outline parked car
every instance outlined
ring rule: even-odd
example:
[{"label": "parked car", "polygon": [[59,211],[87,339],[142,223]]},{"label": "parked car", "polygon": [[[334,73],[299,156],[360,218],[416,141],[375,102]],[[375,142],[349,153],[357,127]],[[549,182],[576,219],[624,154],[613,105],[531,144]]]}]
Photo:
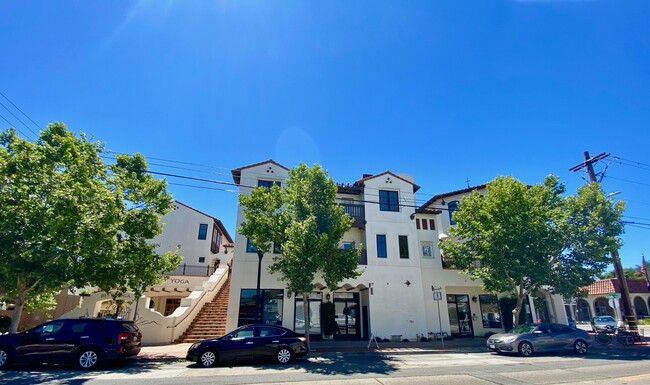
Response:
[{"label": "parked car", "polygon": [[349,315],[347,317],[347,322],[346,319],[346,315],[341,313],[335,315],[335,319],[338,325],[339,326],[354,325],[355,325],[356,321],[354,317]]},{"label": "parked car", "polygon": [[304,336],[284,327],[271,325],[245,325],[221,337],[209,339],[194,343],[189,349],[186,356],[187,360],[196,362],[199,366],[206,367],[214,366],[217,362],[252,360],[266,358],[274,358],[278,363],[285,364],[295,358],[304,357],[308,352],[308,347]]},{"label": "parked car", "polygon": [[72,363],[83,369],[93,369],[100,365],[103,361],[120,359],[137,355],[141,349],[142,334],[133,321],[98,318],[81,318],[79,319],[62,319],[46,322],[32,329],[15,334],[8,334],[0,335],[0,369],[4,369],[13,363]]},{"label": "parked car", "polygon": [[613,333],[617,327],[617,321],[611,316],[598,316],[591,319],[591,327],[594,332],[601,332],[599,331],[611,332]]},{"label": "parked car", "polygon": [[592,342],[591,336],[584,330],[572,328],[566,325],[549,323],[533,324],[519,325],[513,328],[510,332],[502,334],[496,334],[489,337],[486,343],[489,350],[499,353],[518,353],[523,356],[529,356],[536,352],[560,350],[572,350],[581,355],[586,354]]}]

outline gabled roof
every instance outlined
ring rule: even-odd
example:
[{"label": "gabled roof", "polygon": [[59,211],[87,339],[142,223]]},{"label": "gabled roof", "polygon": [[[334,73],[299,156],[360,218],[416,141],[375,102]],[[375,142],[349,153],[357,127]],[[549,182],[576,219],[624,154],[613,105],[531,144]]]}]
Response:
[{"label": "gabled roof", "polygon": [[173,202],[205,216],[211,219],[212,219],[215,224],[230,243],[233,243],[233,240],[226,229],[222,222],[218,219],[212,216],[194,208],[177,200]]},{"label": "gabled roof", "polygon": [[286,167],[278,163],[271,159],[268,159],[268,160],[261,162],[249,165],[234,169],[231,172],[234,182],[238,185],[240,184],[241,176],[241,172],[242,170],[266,164],[273,164],[288,171],[289,169]]},{"label": "gabled roof", "polygon": [[481,190],[486,188],[486,184],[482,184],[480,185],[474,186],[459,190],[438,194],[435,195],[425,203],[419,207],[422,209],[426,209],[426,207],[432,204],[436,201],[443,198],[456,195],[463,194],[476,190]]},{"label": "gabled roof", "polygon": [[[618,279],[605,279],[596,281],[592,285],[585,287],[590,295],[602,295],[607,294],[611,292],[621,293],[620,285],[619,284]],[[648,293],[647,284],[645,280],[627,280],[628,289],[630,293]]]},{"label": "gabled roof", "polygon": [[414,193],[420,189],[420,186],[404,178],[389,171],[386,171],[380,174],[365,176],[361,179],[359,181],[355,182],[355,185],[363,185],[364,182],[368,180],[374,179],[385,175],[389,175],[410,184],[413,186],[413,191]]}]

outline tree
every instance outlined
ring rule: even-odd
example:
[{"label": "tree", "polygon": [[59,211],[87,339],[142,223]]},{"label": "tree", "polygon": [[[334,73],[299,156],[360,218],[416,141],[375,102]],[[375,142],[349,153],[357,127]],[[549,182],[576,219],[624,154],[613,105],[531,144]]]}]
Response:
[{"label": "tree", "polygon": [[[633,268],[623,268],[624,273],[626,280],[645,280],[645,277],[641,270],[641,265],[637,265]],[[598,278],[602,279],[617,279],[616,274],[614,270],[610,270],[603,274]]]},{"label": "tree", "polygon": [[615,204],[603,194],[597,182],[580,187],[576,195],[563,197],[565,189],[556,176],[549,176],[540,184],[528,186],[510,177],[499,177],[488,184],[484,196],[476,190],[461,200],[457,211],[453,214],[456,225],[450,227],[449,232],[452,237],[440,243],[446,259],[452,259],[454,265],[471,278],[482,280],[483,288],[493,293],[514,292],[517,299],[512,322],[516,323],[525,296],[536,293],[541,286],[563,296],[577,296],[581,288],[592,283],[597,275],[601,274],[611,261],[610,251],[618,248],[623,230],[621,219],[624,205],[621,201]]},{"label": "tree", "polygon": [[270,273],[279,273],[281,279],[287,283],[287,290],[303,294],[305,333],[309,340],[309,311],[308,300],[316,274],[321,274],[328,288],[334,291],[342,280],[359,276],[357,265],[359,250],[354,249],[344,250],[338,246],[343,236],[351,227],[352,220],[335,201],[337,190],[337,186],[320,166],[316,165],[311,168],[302,163],[289,171],[289,176],[285,188],[255,188],[249,197],[245,198],[240,197],[240,202],[246,207],[244,211],[245,220],[240,227],[240,232],[248,237],[261,254],[270,252],[271,242],[279,242],[282,246],[282,254],[274,254],[272,263],[269,267]]},{"label": "tree", "polygon": [[26,304],[42,301],[43,296],[50,296],[66,284],[73,286],[99,286],[102,290],[139,288],[156,283],[162,279],[160,272],[175,268],[180,262],[180,257],[172,252],[158,257],[154,251],[154,246],[146,242],[162,230],[158,220],[171,208],[171,196],[166,190],[166,182],[155,180],[147,171],[146,160],[139,154],[133,156],[119,155],[115,164],[108,165],[100,158],[104,150],[102,143],[89,141],[83,133],[78,138],[61,123],[53,123],[40,133],[38,141],[30,142],[19,138],[13,129],[0,133],[0,246],[0,282],[6,297],[12,299],[15,305],[10,332],[16,332],[22,311]]}]

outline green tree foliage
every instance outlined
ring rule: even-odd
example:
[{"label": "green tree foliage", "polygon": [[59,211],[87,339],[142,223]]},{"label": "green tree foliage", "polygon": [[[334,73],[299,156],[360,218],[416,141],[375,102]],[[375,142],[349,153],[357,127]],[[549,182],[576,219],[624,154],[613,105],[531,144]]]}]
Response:
[{"label": "green tree foliage", "polygon": [[0,283],[7,297],[12,299],[16,306],[10,331],[15,333],[21,313],[26,304],[48,303],[43,299],[58,291],[65,284],[78,287],[97,286],[106,291],[143,288],[162,279],[160,272],[172,269],[180,263],[180,256],[170,253],[158,257],[154,251],[154,246],[146,242],[161,231],[159,220],[170,208],[171,196],[166,190],[166,182],[155,180],[147,171],[147,163],[141,155],[119,155],[115,164],[106,165],[100,156],[104,151],[102,143],[88,141],[85,135],[75,136],[61,123],[53,123],[40,133],[38,141],[30,142],[19,138],[13,129],[0,133],[0,258]]},{"label": "green tree foliage", "polygon": [[[624,274],[627,280],[645,280],[645,277],[641,271],[641,265],[637,265],[632,268],[623,268]],[[617,278],[614,270],[610,270],[603,274],[598,278],[602,279],[610,279]],[[646,269],[650,270],[650,266],[646,266]]]},{"label": "green tree foliage", "polygon": [[272,263],[269,268],[271,273],[278,273],[290,292],[303,293],[305,328],[306,337],[309,336],[308,297],[313,288],[313,281],[317,274],[321,275],[329,288],[333,291],[342,280],[359,276],[357,265],[359,250],[354,249],[346,250],[341,249],[339,244],[346,231],[350,229],[352,220],[335,201],[338,187],[318,164],[311,168],[302,163],[289,171],[289,176],[285,188],[255,188],[249,197],[240,196],[240,203],[246,207],[244,212],[245,220],[240,227],[240,233],[247,236],[259,251],[266,253],[270,251],[271,242],[279,242],[282,246],[282,254],[274,254]]},{"label": "green tree foliage", "polygon": [[619,237],[624,230],[620,219],[625,205],[621,202],[615,204],[605,197],[598,184],[594,183],[583,186],[572,196],[563,196],[565,189],[556,176],[549,176],[540,184],[528,186],[510,177],[499,177],[488,184],[485,195],[475,191],[461,200],[458,211],[453,214],[456,225],[450,227],[451,237],[440,244],[446,259],[451,259],[454,265],[471,278],[482,280],[484,289],[491,292],[514,292],[517,299],[513,320],[517,320],[525,295],[536,293],[541,286],[549,286],[553,292],[567,296],[576,296],[581,288],[592,283],[597,275],[601,274],[611,261],[609,253],[620,246]]}]

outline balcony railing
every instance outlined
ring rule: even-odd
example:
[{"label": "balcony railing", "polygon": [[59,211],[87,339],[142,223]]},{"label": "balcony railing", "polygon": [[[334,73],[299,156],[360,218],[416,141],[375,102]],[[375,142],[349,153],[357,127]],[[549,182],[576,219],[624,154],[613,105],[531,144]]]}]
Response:
[{"label": "balcony railing", "polygon": [[361,265],[367,265],[367,251],[366,249],[362,249],[360,255],[358,259],[358,264]]},{"label": "balcony railing", "polygon": [[344,208],[344,212],[348,214],[354,221],[352,226],[358,228],[365,228],[365,210],[364,205],[344,203],[339,204]]},{"label": "balcony railing", "polygon": [[182,264],[175,269],[171,271],[163,272],[163,275],[170,275],[193,276],[211,276],[215,270],[214,266],[196,265],[192,265]]}]

